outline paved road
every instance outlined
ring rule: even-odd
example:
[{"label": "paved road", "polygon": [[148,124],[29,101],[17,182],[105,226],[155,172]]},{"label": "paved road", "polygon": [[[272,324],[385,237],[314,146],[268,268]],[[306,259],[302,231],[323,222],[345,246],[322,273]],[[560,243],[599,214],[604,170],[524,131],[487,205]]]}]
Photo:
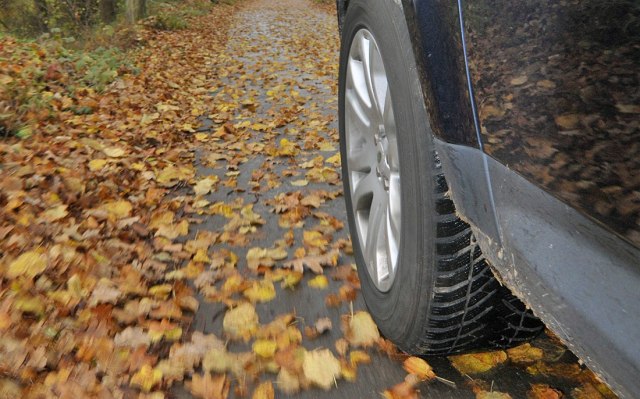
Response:
[{"label": "paved road", "polygon": [[[242,245],[219,244],[215,250],[226,248],[233,250],[240,258],[238,270],[250,276],[244,261],[247,249],[253,247],[272,247],[275,241],[283,239],[290,229],[279,227],[279,215],[273,212],[273,205],[268,203],[279,194],[301,192],[305,196],[319,190],[334,193],[342,190],[339,180],[331,181],[338,167],[323,161],[337,153],[337,72],[338,42],[335,16],[306,0],[253,0],[243,6],[232,26],[226,54],[219,65],[212,66],[218,74],[220,86],[212,91],[217,104],[199,130],[210,135],[197,155],[199,176],[216,175],[221,181],[218,190],[207,197],[210,202],[254,204],[253,210],[267,222],[248,235],[249,241]],[[303,282],[294,290],[278,288],[275,300],[256,306],[261,321],[269,321],[278,315],[294,311],[303,323],[309,324],[321,317],[331,317],[334,327],[331,332],[313,341],[303,340],[304,346],[309,349],[324,347],[333,349],[335,340],[342,337],[340,329],[340,316],[351,311],[349,302],[329,309],[325,304],[325,297],[332,292],[336,292],[343,283],[331,281],[328,290],[310,289],[305,282],[313,275],[306,274]],[[297,394],[298,398],[376,398],[386,389],[402,381],[406,374],[399,363],[372,349],[373,364],[360,366],[356,382],[339,381],[336,388],[329,392],[313,389]],[[475,398],[469,387],[470,377],[463,376],[453,369],[446,358],[428,359],[438,375],[456,383],[456,388],[437,382],[421,387],[421,398],[454,399]],[[513,398],[524,398],[534,379],[520,367],[503,367],[481,378],[498,390],[510,392]],[[222,320],[226,307],[223,303],[209,302],[203,298],[192,329],[222,336]],[[317,209],[347,223],[342,195],[332,200],[328,199]],[[304,225],[293,229],[294,241],[289,253],[303,246],[303,231],[312,229],[320,224],[319,219],[310,215],[303,219]],[[221,216],[202,217],[198,230],[223,231],[228,220]],[[311,170],[307,164],[317,156],[330,182],[314,182],[308,174]],[[296,156],[269,155],[279,149],[281,138],[297,144]],[[575,383],[549,377],[536,377],[535,381],[545,382],[568,393]],[[348,237],[346,226],[333,234],[333,243]],[[354,259],[342,251],[339,264],[352,264]],[[359,295],[352,306],[354,310],[366,308]],[[248,348],[242,344],[230,343],[229,350],[242,350]],[[186,390],[179,388],[174,391],[177,397],[190,397]],[[297,186],[292,183],[307,179],[307,186]]]}]

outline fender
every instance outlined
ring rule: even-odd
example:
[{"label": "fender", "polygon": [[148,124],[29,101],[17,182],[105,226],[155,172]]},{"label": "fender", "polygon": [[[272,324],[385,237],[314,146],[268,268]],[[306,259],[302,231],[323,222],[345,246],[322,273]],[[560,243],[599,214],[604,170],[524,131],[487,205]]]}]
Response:
[{"label": "fender", "polygon": [[402,5],[412,40],[412,44],[421,83],[424,100],[431,119],[431,126],[435,136],[445,142],[477,148],[481,148],[474,119],[472,99],[468,82],[458,5],[457,1],[445,0],[402,0]]}]

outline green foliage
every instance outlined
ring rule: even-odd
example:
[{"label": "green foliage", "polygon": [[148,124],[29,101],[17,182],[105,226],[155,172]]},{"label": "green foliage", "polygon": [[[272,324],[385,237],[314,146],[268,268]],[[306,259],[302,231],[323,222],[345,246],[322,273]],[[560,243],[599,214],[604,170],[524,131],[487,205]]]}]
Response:
[{"label": "green foliage", "polygon": [[165,30],[179,30],[184,29],[188,27],[188,23],[183,16],[177,13],[166,12],[162,12],[157,15],[152,20],[151,26],[156,29]]},{"label": "green foliage", "polygon": [[[12,39],[0,39],[0,59],[6,58],[6,65],[12,65],[12,68],[1,67],[0,78],[0,130],[12,132],[19,137],[28,137],[31,133],[31,121],[45,118],[65,109],[78,114],[91,113],[91,109],[85,106],[77,105],[74,100],[78,94],[87,90],[101,92],[124,71],[136,72],[134,68],[129,64],[121,51],[115,48],[100,48],[90,51],[80,51],[66,48],[63,41],[49,38],[38,42]],[[65,101],[72,105],[64,105]]]}]

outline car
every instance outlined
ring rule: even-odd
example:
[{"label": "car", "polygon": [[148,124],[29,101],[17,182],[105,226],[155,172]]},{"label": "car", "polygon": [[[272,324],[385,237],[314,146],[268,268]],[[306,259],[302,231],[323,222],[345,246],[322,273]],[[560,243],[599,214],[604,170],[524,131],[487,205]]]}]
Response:
[{"label": "car", "polygon": [[490,346],[512,346],[536,336],[545,328],[540,319],[622,398],[640,398],[640,250],[640,7],[635,0],[582,0],[509,2],[505,0],[336,0],[341,37],[339,76],[339,123],[343,180],[349,227],[364,299],[381,332],[406,352],[419,355],[450,354]]}]

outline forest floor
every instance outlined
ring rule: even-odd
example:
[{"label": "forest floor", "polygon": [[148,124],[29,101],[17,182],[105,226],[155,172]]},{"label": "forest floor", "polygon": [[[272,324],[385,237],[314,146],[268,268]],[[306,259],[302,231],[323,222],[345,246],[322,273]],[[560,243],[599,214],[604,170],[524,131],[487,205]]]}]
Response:
[{"label": "forest floor", "polygon": [[47,52],[34,44],[28,54],[8,37],[0,45],[0,84],[10,87],[27,67],[40,68],[43,85],[39,104],[22,115],[30,121],[28,132],[0,139],[0,398],[224,398],[231,397],[274,398],[286,393],[302,398],[487,398],[613,398],[612,394],[555,339],[546,335],[516,349],[428,359],[422,360],[399,353],[391,343],[381,338],[362,301],[348,234],[342,192],[337,124],[338,37],[335,14],[306,0],[249,0],[237,6],[216,6],[209,15],[193,17],[187,29],[168,32],[147,30],[140,34],[140,46],[129,54],[133,67],[116,71],[117,78],[102,91],[85,88],[69,90],[66,63],[51,62]]}]

